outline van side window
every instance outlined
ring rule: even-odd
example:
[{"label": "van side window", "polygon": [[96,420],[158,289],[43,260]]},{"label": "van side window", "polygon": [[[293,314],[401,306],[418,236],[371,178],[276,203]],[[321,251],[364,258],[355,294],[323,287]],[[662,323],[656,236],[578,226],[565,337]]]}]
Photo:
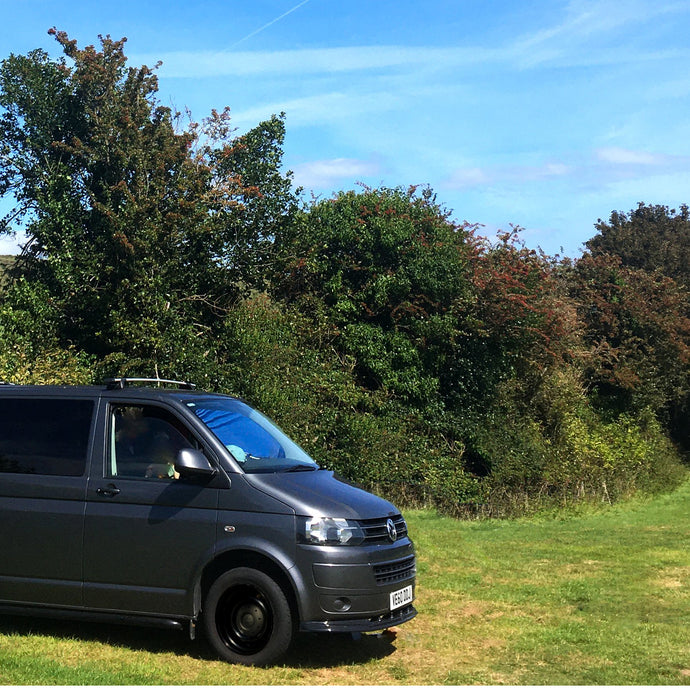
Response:
[{"label": "van side window", "polygon": [[178,478],[174,468],[175,460],[180,449],[197,447],[189,431],[180,421],[165,409],[147,405],[124,405],[117,404],[110,407],[110,460],[108,472],[109,476],[162,479],[174,479]]},{"label": "van side window", "polygon": [[82,476],[85,470],[94,405],[93,401],[64,398],[4,398],[0,399],[0,472],[11,473],[70,476]]}]

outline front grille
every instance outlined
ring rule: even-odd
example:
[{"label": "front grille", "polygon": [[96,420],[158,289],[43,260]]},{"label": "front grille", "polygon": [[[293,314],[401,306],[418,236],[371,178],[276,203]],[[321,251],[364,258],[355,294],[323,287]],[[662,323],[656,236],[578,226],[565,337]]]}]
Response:
[{"label": "front grille", "polygon": [[413,555],[394,561],[374,565],[374,572],[377,585],[390,584],[404,580],[414,576],[416,572],[415,561],[415,556]]},{"label": "front grille", "polygon": [[[364,544],[391,544],[387,526],[388,517],[365,520],[360,520],[359,524],[364,532]],[[407,526],[402,516],[399,514],[390,518],[393,522],[395,526],[397,535],[396,541],[401,539],[407,536]]]}]

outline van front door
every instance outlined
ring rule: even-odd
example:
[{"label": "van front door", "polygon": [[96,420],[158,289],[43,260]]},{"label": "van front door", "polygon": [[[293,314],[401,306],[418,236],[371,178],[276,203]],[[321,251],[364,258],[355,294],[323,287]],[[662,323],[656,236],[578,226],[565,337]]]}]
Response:
[{"label": "van front door", "polygon": [[102,467],[94,468],[88,485],[84,537],[84,605],[93,609],[156,615],[191,615],[193,579],[198,568],[212,553],[215,542],[219,481],[179,478],[174,469],[174,459],[181,448],[200,448],[200,444],[183,422],[171,411],[161,406],[120,402],[108,404],[102,421],[106,443],[102,457]]}]

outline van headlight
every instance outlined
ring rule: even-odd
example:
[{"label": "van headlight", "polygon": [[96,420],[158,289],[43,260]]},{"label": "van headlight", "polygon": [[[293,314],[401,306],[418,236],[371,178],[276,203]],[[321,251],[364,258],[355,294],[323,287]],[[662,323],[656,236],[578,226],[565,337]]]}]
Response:
[{"label": "van headlight", "polygon": [[364,539],[364,534],[359,524],[355,521],[342,518],[318,517],[308,517],[304,522],[305,530],[303,536],[305,543],[325,545],[360,545]]}]

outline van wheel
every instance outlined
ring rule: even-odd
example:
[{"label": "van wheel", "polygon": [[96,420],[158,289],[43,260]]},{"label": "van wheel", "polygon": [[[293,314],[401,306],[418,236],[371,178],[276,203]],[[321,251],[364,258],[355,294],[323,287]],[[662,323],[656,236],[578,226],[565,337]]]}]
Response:
[{"label": "van wheel", "polygon": [[292,639],[293,627],[290,607],[282,588],[271,578],[263,572],[249,568],[236,568],[221,575],[211,587],[206,598],[203,614],[203,624],[206,637],[216,651],[223,659],[232,663],[261,666],[271,664],[285,653]]}]

